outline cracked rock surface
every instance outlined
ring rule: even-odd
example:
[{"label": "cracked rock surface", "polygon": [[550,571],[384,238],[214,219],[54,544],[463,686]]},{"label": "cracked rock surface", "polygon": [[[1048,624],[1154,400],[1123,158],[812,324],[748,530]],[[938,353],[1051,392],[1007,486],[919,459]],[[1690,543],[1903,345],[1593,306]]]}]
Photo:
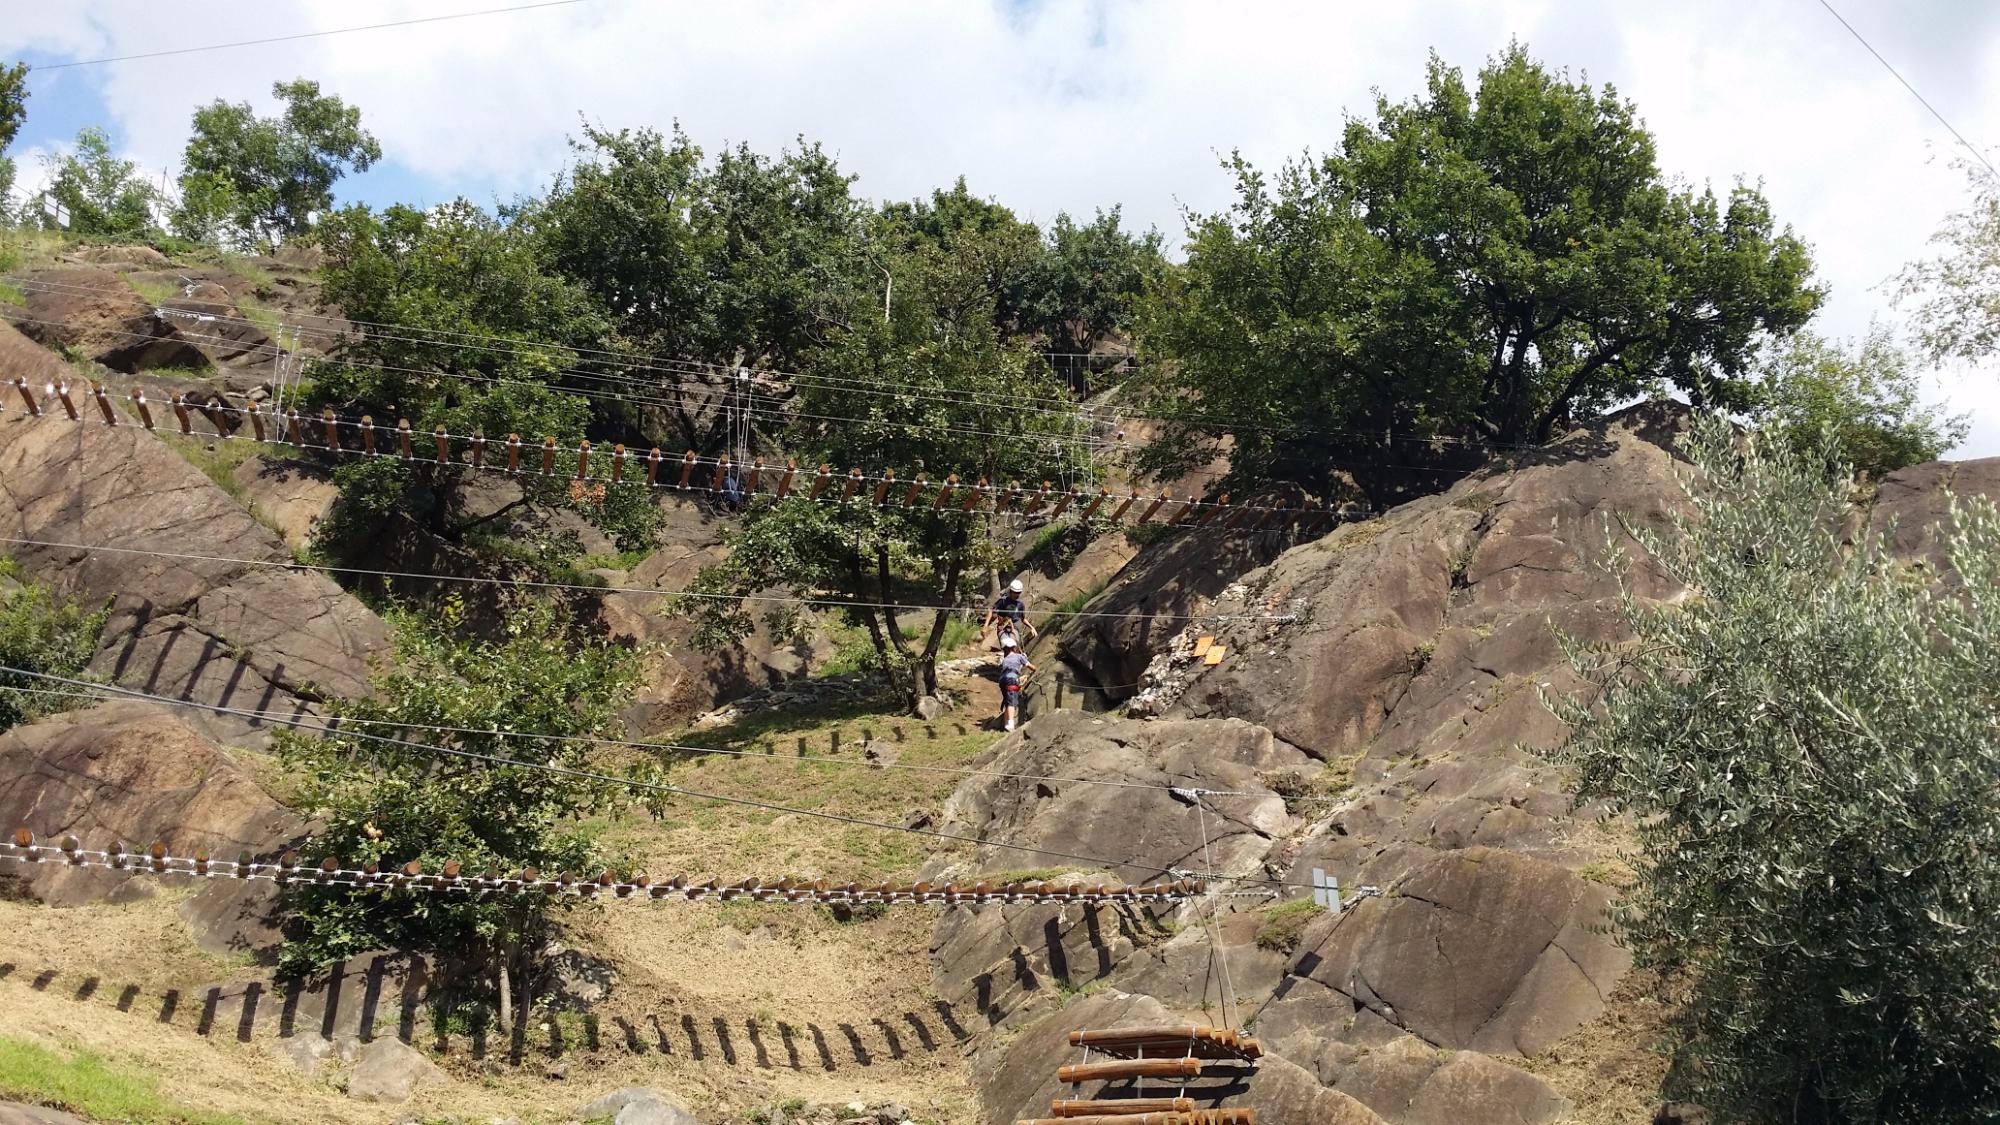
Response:
[{"label": "cracked rock surface", "polygon": [[[388,650],[389,630],[379,618],[323,574],[259,564],[290,562],[285,545],[232,498],[156,436],[124,417],[120,426],[26,420],[16,413],[0,423],[0,536],[79,546],[0,544],[33,575],[63,596],[111,607],[93,670],[114,682],[144,692],[240,710],[309,713],[318,700],[366,693],[373,660]],[[219,736],[254,741],[269,719],[188,711],[188,720]],[[0,325],[0,360],[34,346]],[[155,422],[172,427],[171,410],[155,406]]]}]

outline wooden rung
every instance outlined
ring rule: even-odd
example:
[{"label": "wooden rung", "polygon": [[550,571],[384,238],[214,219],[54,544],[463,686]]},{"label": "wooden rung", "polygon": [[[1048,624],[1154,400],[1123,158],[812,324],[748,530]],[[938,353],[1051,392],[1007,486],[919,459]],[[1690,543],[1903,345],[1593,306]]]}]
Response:
[{"label": "wooden rung", "polygon": [[[1069,1044],[1073,1046],[1116,1044],[1120,1043],[1174,1039],[1185,1041],[1190,1039],[1214,1037],[1217,1033],[1216,1029],[1197,1025],[1154,1025],[1121,1028],[1071,1031],[1068,1036]],[[1203,642],[1213,640],[1205,636]]]},{"label": "wooden rung", "polygon": [[1204,660],[1205,665],[1213,666],[1219,664],[1227,653],[1227,648],[1223,646],[1214,646],[1207,650]]},{"label": "wooden rung", "polygon": [[1065,1085],[1089,1081],[1135,1078],[1190,1078],[1199,1076],[1202,1069],[1202,1060],[1190,1058],[1124,1060],[1111,1062],[1066,1065],[1058,1069],[1058,1081]]},{"label": "wooden rung", "polygon": [[1152,1112],[1134,1115],[1094,1115],[1064,1118],[1028,1119],[1018,1121],[1016,1125],[1196,1125],[1200,1120],[1196,1114],[1172,1112]]},{"label": "wooden rung", "polygon": [[1149,1113],[1189,1113],[1195,1110],[1194,1099],[1165,1097],[1148,1098],[1137,1097],[1120,1099],[1058,1099],[1051,1103],[1051,1115],[1057,1118],[1073,1118],[1094,1116],[1124,1116]]},{"label": "wooden rung", "polygon": [[1202,657],[1209,651],[1214,642],[1214,637],[1210,635],[1202,635],[1196,640],[1192,655],[1196,657]]}]

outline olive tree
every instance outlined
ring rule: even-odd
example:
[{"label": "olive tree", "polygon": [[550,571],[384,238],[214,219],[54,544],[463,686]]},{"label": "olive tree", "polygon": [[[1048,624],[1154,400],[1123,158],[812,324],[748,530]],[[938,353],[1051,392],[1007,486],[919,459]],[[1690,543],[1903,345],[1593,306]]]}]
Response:
[{"label": "olive tree", "polygon": [[1687,588],[1682,599],[1625,603],[1630,643],[1570,649],[1594,693],[1554,706],[1574,727],[1560,757],[1575,767],[1580,797],[1631,814],[1636,878],[1614,914],[1639,963],[1677,975],[1688,991],[1674,1024],[1670,1095],[1702,1101],[1726,1120],[1833,1122],[1993,1121],[2000,1101],[2000,791],[2000,516],[1984,499],[1953,504],[1943,569],[1895,557],[1879,534],[1853,534],[1846,473],[1710,419],[1689,442],[1688,513],[1663,531],[1628,528],[1656,565]]}]

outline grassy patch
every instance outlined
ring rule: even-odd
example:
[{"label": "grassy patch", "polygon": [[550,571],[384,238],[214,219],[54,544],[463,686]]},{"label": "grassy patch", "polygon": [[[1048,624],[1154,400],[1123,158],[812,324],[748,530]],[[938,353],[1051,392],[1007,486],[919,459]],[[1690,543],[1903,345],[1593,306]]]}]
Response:
[{"label": "grassy patch", "polygon": [[[831,655],[813,670],[813,675],[824,677],[868,672],[878,667],[878,656],[872,639],[866,628],[851,621],[830,616],[824,626],[834,649]],[[955,612],[947,619],[939,650],[941,657],[953,653],[976,640],[980,631],[978,622],[966,615]],[[927,636],[931,621],[927,614],[904,618],[904,630],[913,648],[920,648]]]},{"label": "grassy patch", "polygon": [[1147,523],[1127,526],[1123,530],[1129,542],[1136,547],[1143,548],[1167,538],[1172,532],[1172,527],[1164,523]]},{"label": "grassy patch", "polygon": [[0,304],[16,307],[26,306],[27,300],[25,292],[16,286],[0,282]]},{"label": "grassy patch", "polygon": [[151,304],[158,305],[181,298],[184,294],[180,286],[168,282],[144,279],[132,274],[124,274],[124,279],[132,289]]},{"label": "grassy patch", "polygon": [[628,571],[634,568],[654,553],[650,548],[636,548],[619,552],[586,555],[577,561],[576,566],[582,570],[605,569]]},{"label": "grassy patch", "polygon": [[1258,946],[1270,951],[1288,955],[1297,949],[1308,926],[1326,911],[1324,907],[1308,898],[1267,907],[1260,911],[1261,917],[1255,940]]},{"label": "grassy patch", "polygon": [[[635,856],[654,870],[756,871],[775,875],[863,882],[907,878],[944,849],[941,841],[862,825],[839,825],[812,814],[831,814],[898,826],[914,810],[936,810],[963,777],[951,770],[962,768],[998,738],[972,717],[952,713],[930,723],[885,711],[881,703],[852,701],[749,714],[726,726],[675,733],[657,741],[731,751],[720,755],[688,750],[658,752],[668,764],[671,784],[698,792],[803,810],[804,814],[704,798],[676,798],[659,819],[629,818],[607,827],[604,842],[614,850]],[[893,748],[897,767],[942,767],[942,771],[906,768],[871,768],[862,748],[872,740]]]},{"label": "grassy patch", "polygon": [[242,1125],[242,1118],[198,1111],[166,1102],[157,1092],[157,1082],[148,1076],[129,1072],[88,1051],[68,1056],[22,1039],[0,1036],[0,1094],[21,1102],[59,1108],[102,1122],[183,1123],[187,1125]]},{"label": "grassy patch", "polygon": [[281,318],[277,312],[253,301],[242,301],[235,303],[238,313],[258,327],[267,338],[275,340],[279,335],[282,324]]},{"label": "grassy patch", "polygon": [[1041,627],[1044,633],[1051,634],[1059,632],[1071,616],[1079,612],[1105,589],[1108,583],[1108,579],[1095,583],[1063,600],[1053,610],[1050,617]]},{"label": "grassy patch", "polygon": [[234,477],[234,470],[259,452],[256,443],[250,441],[217,439],[211,442],[170,433],[161,432],[162,438],[186,460],[199,469],[215,484],[239,502],[243,502],[242,489]]}]

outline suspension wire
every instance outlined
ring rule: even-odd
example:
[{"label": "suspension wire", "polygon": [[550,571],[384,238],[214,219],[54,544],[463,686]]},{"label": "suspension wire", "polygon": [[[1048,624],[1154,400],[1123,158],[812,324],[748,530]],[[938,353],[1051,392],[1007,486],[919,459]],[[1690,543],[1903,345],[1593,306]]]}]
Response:
[{"label": "suspension wire", "polygon": [[[1214,900],[1210,899],[1205,903],[1210,942],[1210,953],[1214,969],[1218,971],[1218,985],[1221,995],[1221,1010],[1224,1026],[1232,1029],[1236,1027],[1231,1016],[1233,989],[1226,956],[1222,948],[1220,928],[1216,921]],[[1206,814],[1203,791],[1194,791],[1193,796],[1201,835],[1204,870],[1211,872],[1215,870],[1210,847],[1209,835],[1206,826]]]},{"label": "suspension wire", "polygon": [[[259,438],[239,432],[231,433],[218,426],[213,434],[197,434],[190,428],[183,429],[180,436],[205,440],[247,440],[311,451],[367,457],[371,456],[464,469],[506,473],[510,475],[617,484],[610,473],[572,473],[566,468],[559,472],[549,468],[523,468],[492,463],[469,464],[455,459],[444,459],[424,453],[368,449],[368,434],[404,436],[402,429],[373,423],[371,416],[365,415],[358,422],[333,416],[330,409],[315,417],[295,413],[280,419],[221,399],[221,405],[185,401],[185,396],[169,395],[155,401],[181,400],[184,405],[198,410],[214,409],[236,416],[271,417],[280,424],[276,434]],[[1038,491],[1031,485],[1016,486],[1005,482],[977,482],[953,473],[935,481],[921,474],[906,478],[898,477],[892,472],[874,474],[855,469],[836,474],[830,465],[825,466],[827,481],[863,483],[914,490],[897,503],[885,494],[877,501],[863,501],[882,508],[915,508],[917,493],[923,493],[933,509],[986,516],[990,513],[981,505],[988,497],[997,507],[1012,500],[1002,500],[1012,493],[1059,500],[1066,495],[1071,502],[1097,499],[1084,491]],[[1163,491],[1157,498],[1158,507],[1180,510],[1179,522],[1186,522],[1194,512],[1209,511],[1209,520],[1222,513],[1266,513],[1267,520],[1279,513],[1291,513],[1301,519],[1319,520],[1330,514],[1340,518],[1378,514],[1386,509],[1349,504],[1316,507],[1272,504],[1228,503],[1228,495],[1216,500],[1203,500],[1191,495],[1178,499]],[[559,451],[566,457],[577,456],[581,465],[592,451],[597,453],[600,466],[608,458],[617,468],[619,445],[608,450],[583,442],[575,446],[555,446],[547,444],[520,443],[476,435],[471,438],[445,433],[444,438],[491,444],[497,450],[508,449],[548,455]],[[296,422],[298,427],[331,427],[361,431],[365,440],[363,449],[349,449],[324,440],[317,443],[283,437],[284,422]],[[722,470],[727,459],[690,453],[682,459],[660,457],[658,465],[681,468],[684,474],[694,469]],[[716,491],[710,485],[652,481],[643,482],[651,490],[687,494],[706,494]],[[973,499],[949,510],[936,502],[937,494],[928,490],[946,493],[964,492]],[[23,415],[29,421],[84,423],[82,418],[62,419],[49,410],[38,410]],[[843,505],[851,500],[846,489],[838,495],[825,497],[810,495],[803,497],[814,502]],[[412,428],[407,435],[410,439],[435,438],[437,432],[426,433]],[[761,466],[771,476],[798,467],[790,464],[785,467]],[[650,454],[630,454],[633,461],[654,464]],[[66,384],[49,384],[50,392],[66,388]],[[1103,501],[1114,498],[1108,488],[1103,490]],[[816,481],[821,474],[816,470],[807,470]],[[781,500],[796,498],[794,494],[775,498]],[[634,479],[626,482],[638,486],[642,481]],[[157,430],[154,425],[146,424],[142,428]],[[17,384],[25,389],[25,379]],[[1145,497],[1134,495],[1134,502]]]},{"label": "suspension wire", "polygon": [[[307,732],[361,740],[493,765],[532,770],[596,783],[803,816],[855,826],[1052,857],[1088,864],[1101,871],[1128,868],[1173,875],[1173,871],[1138,860],[1117,860],[939,830],[910,827],[810,809],[798,808],[763,800],[704,792],[669,784],[434,744],[341,728],[318,715],[294,715],[272,721],[276,724]],[[238,717],[258,718],[254,711],[161,695],[0,664],[0,674],[12,675],[154,703]],[[1242,876],[1224,876],[1221,881],[1299,887],[1309,884]]]},{"label": "suspension wire", "polygon": [[[462,734],[533,741],[575,742],[590,745],[653,751],[670,751],[729,757],[766,764],[802,762],[874,770],[884,769],[950,775],[970,779],[1011,780],[1173,792],[1177,786],[1159,783],[1071,777],[895,762],[877,763],[862,759],[803,754],[781,756],[764,752],[664,742],[505,729],[468,727],[339,715],[329,720],[335,729],[342,730],[351,725],[386,727],[437,734]],[[0,684],[0,694],[16,693],[73,699],[78,693],[95,688],[63,689],[17,687]],[[278,719],[298,712],[243,707],[244,716],[261,720]],[[1270,792],[1205,790],[1209,795],[1259,799],[1278,795]],[[1325,797],[1294,797],[1293,801],[1341,803],[1345,798]],[[101,699],[118,698],[113,696],[97,696]]]},{"label": "suspension wire", "polygon": [[[677,359],[564,344],[540,344],[516,338],[333,317],[293,311],[288,316],[413,332],[434,332],[446,336],[531,345],[527,347],[497,348],[382,332],[364,333],[363,338],[383,339],[435,347],[540,356],[555,352],[609,357],[629,368],[686,375],[727,376],[729,365],[686,359]],[[897,389],[929,393],[907,396],[973,404],[1013,406],[1016,401],[1001,393],[882,381],[844,380],[836,376],[765,367],[762,373],[825,387],[888,388],[863,393],[891,393]],[[1123,416],[1134,421],[1156,421],[1287,434],[1354,437],[1380,441],[1384,435],[1372,431],[1263,423],[1246,419],[1209,415],[1147,415],[1134,413]],[[1429,445],[1460,445],[1487,451],[1545,449],[1550,442],[1506,442],[1441,435],[1390,435],[1389,441]],[[0,279],[25,287],[92,295],[98,290],[30,277],[9,277]],[[642,384],[610,373],[558,370],[557,375],[573,375],[611,383]],[[330,357],[327,362],[421,374],[443,374],[416,369],[402,369]],[[210,319],[260,327],[257,322],[241,316],[202,314]],[[330,330],[315,330],[314,334],[337,344],[345,338]],[[960,400],[938,395],[938,390],[977,397]],[[155,314],[195,315],[161,308]],[[652,399],[657,406],[675,404]]]},{"label": "suspension wire", "polygon": [[[316,572],[348,574],[374,578],[467,583],[477,585],[557,590],[588,593],[620,593],[661,597],[797,604],[831,608],[874,609],[920,612],[952,612],[965,607],[778,595],[739,595],[687,590],[668,590],[637,586],[596,585],[474,575],[458,575],[306,563],[290,559],[256,559],[144,548],[0,536],[0,544],[133,555]],[[1289,622],[1297,620],[1296,614],[1227,614],[1149,613],[1138,611],[1078,611],[1068,616],[1121,620],[1159,620],[1237,622]]]}]

